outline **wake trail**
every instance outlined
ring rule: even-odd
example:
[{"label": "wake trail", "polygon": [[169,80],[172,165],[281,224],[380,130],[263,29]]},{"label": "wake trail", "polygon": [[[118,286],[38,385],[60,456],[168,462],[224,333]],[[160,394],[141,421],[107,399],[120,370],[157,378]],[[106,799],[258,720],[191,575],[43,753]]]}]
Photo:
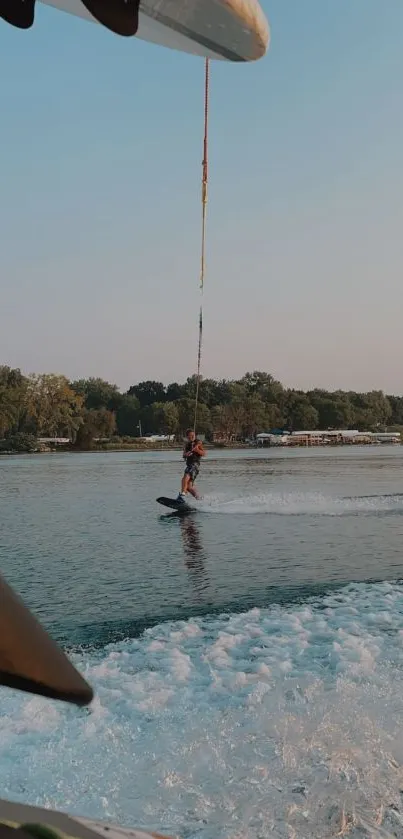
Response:
[{"label": "wake trail", "polygon": [[194,509],[202,513],[234,515],[253,515],[260,514],[290,516],[294,515],[331,516],[340,516],[388,514],[403,514],[403,494],[389,494],[333,497],[317,492],[306,493],[290,492],[279,493],[271,492],[240,497],[232,497],[225,494],[204,496],[201,501],[194,505]]}]

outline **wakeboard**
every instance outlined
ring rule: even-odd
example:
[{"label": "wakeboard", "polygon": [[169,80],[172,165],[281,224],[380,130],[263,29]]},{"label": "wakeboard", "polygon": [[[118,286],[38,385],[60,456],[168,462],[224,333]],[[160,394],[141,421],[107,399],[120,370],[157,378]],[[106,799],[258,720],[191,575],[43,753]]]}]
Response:
[{"label": "wakeboard", "polygon": [[193,512],[194,508],[190,507],[186,502],[181,502],[176,499],[169,498],[165,497],[157,497],[156,502],[175,511],[180,514],[187,514]]}]

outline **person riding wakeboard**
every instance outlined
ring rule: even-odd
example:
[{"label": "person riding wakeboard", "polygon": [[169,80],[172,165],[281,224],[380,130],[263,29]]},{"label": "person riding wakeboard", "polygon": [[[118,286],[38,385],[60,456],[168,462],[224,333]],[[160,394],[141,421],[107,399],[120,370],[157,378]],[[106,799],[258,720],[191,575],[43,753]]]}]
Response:
[{"label": "person riding wakeboard", "polygon": [[201,458],[206,455],[201,441],[197,439],[195,432],[189,428],[186,433],[187,442],[184,447],[183,454],[186,464],[181,486],[181,491],[178,496],[177,500],[182,503],[185,503],[185,497],[186,493],[190,493],[197,501],[200,497],[194,487],[195,481],[199,473]]}]

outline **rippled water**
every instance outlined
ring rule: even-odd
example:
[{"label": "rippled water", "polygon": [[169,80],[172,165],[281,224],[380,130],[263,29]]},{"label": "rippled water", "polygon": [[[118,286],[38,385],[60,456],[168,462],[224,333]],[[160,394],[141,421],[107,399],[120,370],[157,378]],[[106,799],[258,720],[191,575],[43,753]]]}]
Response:
[{"label": "rippled water", "polygon": [[403,697],[403,600],[401,543],[403,518],[402,449],[366,449],[209,453],[200,482],[205,496],[198,512],[182,520],[165,514],[153,499],[176,492],[181,465],[178,454],[92,454],[1,459],[1,519],[0,546],[2,571],[56,636],[73,649],[76,662],[97,690],[92,710],[80,711],[5,690],[0,698],[0,779],[3,796],[204,839],[246,837],[403,837],[402,803]]}]

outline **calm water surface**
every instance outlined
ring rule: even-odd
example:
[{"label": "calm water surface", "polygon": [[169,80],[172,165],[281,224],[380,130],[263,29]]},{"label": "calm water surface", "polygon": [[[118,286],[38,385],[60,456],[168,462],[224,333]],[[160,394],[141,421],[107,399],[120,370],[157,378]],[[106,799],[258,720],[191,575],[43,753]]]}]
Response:
[{"label": "calm water surface", "polygon": [[388,449],[243,452],[208,456],[200,481],[205,498],[201,512],[186,519],[169,516],[154,500],[160,494],[174,495],[182,466],[179,453],[58,455],[1,459],[0,501],[2,510],[1,545],[3,573],[47,623],[81,641],[97,639],[102,627],[114,633],[123,621],[125,633],[130,626],[224,608],[234,609],[269,603],[305,586],[319,586],[333,582],[393,579],[403,576],[401,545],[403,502],[403,449]]},{"label": "calm water surface", "polygon": [[182,519],[168,515],[154,501],[159,494],[176,494],[182,467],[180,453],[52,455],[0,459],[1,571],[56,637],[73,649],[76,662],[94,685],[98,695],[89,713],[8,692],[0,700],[0,778],[4,796],[199,837],[330,837],[345,829],[350,836],[403,836],[401,793],[403,749],[403,591],[402,587],[403,451],[400,447],[325,450],[210,452],[199,479],[204,498],[197,513]]}]

